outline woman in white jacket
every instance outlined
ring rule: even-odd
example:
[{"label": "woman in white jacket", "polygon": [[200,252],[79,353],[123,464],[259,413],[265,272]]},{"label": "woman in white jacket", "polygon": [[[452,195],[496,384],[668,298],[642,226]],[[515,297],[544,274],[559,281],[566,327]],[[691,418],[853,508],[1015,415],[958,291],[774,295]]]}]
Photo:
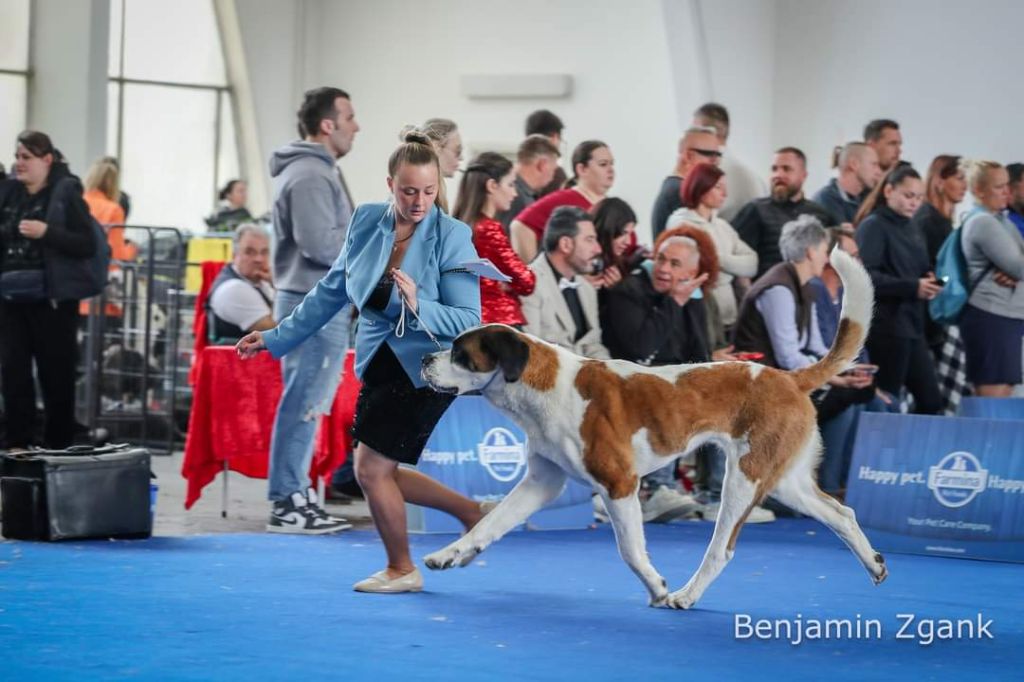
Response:
[{"label": "woman in white jacket", "polygon": [[[669,229],[687,223],[697,226],[710,234],[715,244],[721,269],[718,281],[712,293],[718,306],[722,324],[729,332],[735,323],[738,313],[737,296],[734,290],[734,279],[741,278],[748,280],[756,274],[758,265],[758,254],[742,240],[731,224],[717,215],[717,211],[724,202],[727,195],[725,175],[721,169],[711,164],[698,164],[688,174],[681,188],[682,208],[672,212],[664,228]],[[741,282],[746,289],[750,282]]]}]

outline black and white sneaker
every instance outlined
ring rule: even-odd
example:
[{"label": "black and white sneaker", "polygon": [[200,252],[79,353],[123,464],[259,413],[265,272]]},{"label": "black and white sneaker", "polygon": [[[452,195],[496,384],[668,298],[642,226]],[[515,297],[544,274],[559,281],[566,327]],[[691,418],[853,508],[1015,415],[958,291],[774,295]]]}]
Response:
[{"label": "black and white sneaker", "polygon": [[[328,515],[314,502],[310,503],[305,495],[300,492],[295,492],[284,500],[275,502],[266,528],[268,532],[298,534],[324,534],[337,532],[349,529],[353,526],[344,520],[335,518]],[[312,499],[316,500],[314,492]]]},{"label": "black and white sneaker", "polygon": [[343,524],[345,526],[340,530],[346,530],[352,528],[351,524],[347,522],[347,519],[333,516],[327,513],[318,503],[319,502],[317,492],[311,487],[306,490],[306,496],[307,506],[320,518]]}]

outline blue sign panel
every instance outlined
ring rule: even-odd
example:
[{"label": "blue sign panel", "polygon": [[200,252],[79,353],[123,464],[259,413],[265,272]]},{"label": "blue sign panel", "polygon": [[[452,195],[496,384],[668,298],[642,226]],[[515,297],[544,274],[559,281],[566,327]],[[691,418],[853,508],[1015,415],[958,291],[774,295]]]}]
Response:
[{"label": "blue sign panel", "polygon": [[866,413],[861,416],[850,472],[846,502],[856,510],[858,521],[874,545],[881,550],[969,558],[1024,562],[1024,421]]},{"label": "blue sign panel", "polygon": [[969,397],[961,400],[958,409],[958,416],[965,417],[977,417],[993,419],[1014,419],[1024,421],[1024,399],[1018,398],[991,398]]},{"label": "blue sign panel", "polygon": [[[499,501],[521,480],[526,471],[528,448],[526,436],[514,422],[499,412],[481,396],[460,396],[452,404],[435,428],[419,461],[417,469],[470,498],[480,501]],[[533,515],[526,524],[528,528],[545,529],[585,528],[594,522],[590,488],[569,479],[565,491],[545,509]],[[409,530],[424,532],[456,532],[464,530],[456,519],[440,511],[409,505]]]}]

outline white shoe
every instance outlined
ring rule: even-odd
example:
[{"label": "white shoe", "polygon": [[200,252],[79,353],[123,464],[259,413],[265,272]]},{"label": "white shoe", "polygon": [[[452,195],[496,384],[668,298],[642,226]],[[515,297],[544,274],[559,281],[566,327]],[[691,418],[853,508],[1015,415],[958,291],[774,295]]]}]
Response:
[{"label": "white shoe", "polygon": [[675,489],[665,486],[660,486],[653,492],[649,498],[641,502],[641,507],[644,522],[666,523],[674,519],[686,516],[700,510],[701,506],[692,496],[682,493]]},{"label": "white shoe", "polygon": [[[770,510],[760,506],[755,506],[751,510],[744,523],[770,523],[776,520],[774,513]],[[706,521],[715,522],[717,519],[720,503],[716,501],[703,504],[699,512],[702,518]]]},{"label": "white shoe", "polygon": [[352,587],[355,591],[367,593],[390,594],[413,592],[421,592],[423,585],[423,578],[417,567],[411,572],[393,579],[388,577],[386,570],[380,571],[357,583]]}]

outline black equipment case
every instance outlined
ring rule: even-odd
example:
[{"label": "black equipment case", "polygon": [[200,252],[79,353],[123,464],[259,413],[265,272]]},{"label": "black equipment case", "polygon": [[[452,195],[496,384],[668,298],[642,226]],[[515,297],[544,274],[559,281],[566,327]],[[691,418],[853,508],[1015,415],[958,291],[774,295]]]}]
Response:
[{"label": "black equipment case", "polygon": [[124,445],[112,445],[100,448],[78,446],[63,450],[38,450],[15,454],[4,454],[0,460],[0,495],[2,499],[2,533],[5,538],[31,540],[59,540],[79,538],[145,538],[152,534],[152,520],[150,499],[150,455],[148,450]]}]

